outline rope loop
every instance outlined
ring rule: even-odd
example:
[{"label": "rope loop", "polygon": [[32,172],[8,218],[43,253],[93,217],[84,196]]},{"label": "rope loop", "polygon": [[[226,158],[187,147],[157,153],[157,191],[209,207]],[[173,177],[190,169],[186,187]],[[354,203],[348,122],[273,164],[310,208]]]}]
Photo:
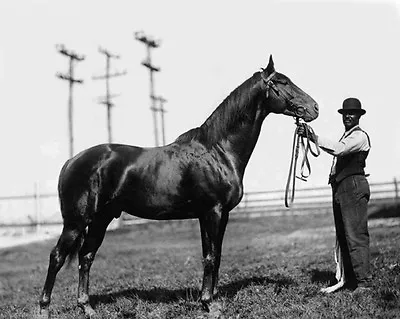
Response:
[{"label": "rope loop", "polygon": [[[290,165],[288,177],[286,185],[285,194],[285,206],[288,208],[293,204],[295,195],[295,188],[296,178],[306,182],[308,178],[311,174],[311,167],[308,156],[309,151],[314,157],[318,157],[320,154],[320,150],[318,144],[314,142],[315,146],[315,150],[311,147],[311,143],[312,143],[310,134],[314,134],[310,130],[306,123],[300,121],[299,117],[296,117],[296,128],[294,132],[292,148],[292,152]],[[302,151],[302,160],[300,170],[300,176],[297,176],[297,163],[299,155],[300,147]],[[304,127],[305,137],[298,135],[299,127]]]}]

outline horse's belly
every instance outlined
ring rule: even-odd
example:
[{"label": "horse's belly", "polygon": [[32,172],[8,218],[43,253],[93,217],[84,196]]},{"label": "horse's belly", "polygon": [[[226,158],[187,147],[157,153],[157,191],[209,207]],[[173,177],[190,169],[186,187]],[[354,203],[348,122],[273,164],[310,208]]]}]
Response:
[{"label": "horse's belly", "polygon": [[178,219],[190,219],[198,217],[197,208],[199,208],[199,203],[195,203],[193,199],[182,195],[176,192],[172,192],[165,189],[149,190],[145,188],[121,199],[122,201],[122,210],[132,215],[143,218],[159,220]]},{"label": "horse's belly", "polygon": [[189,207],[185,208],[186,207],[162,206],[138,206],[134,205],[125,208],[124,211],[131,215],[138,217],[147,219],[160,220],[183,219],[189,219],[198,218],[198,214],[193,208]]}]

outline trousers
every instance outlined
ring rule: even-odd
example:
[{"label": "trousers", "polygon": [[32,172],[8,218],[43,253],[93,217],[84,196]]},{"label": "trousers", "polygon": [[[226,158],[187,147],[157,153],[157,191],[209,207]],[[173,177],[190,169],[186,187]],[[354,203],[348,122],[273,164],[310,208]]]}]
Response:
[{"label": "trousers", "polygon": [[332,198],[334,219],[337,238],[342,255],[346,282],[362,283],[370,279],[370,256],[369,243],[368,220],[367,212],[370,195],[369,183],[364,175],[353,175],[347,177],[338,183],[332,183]]}]

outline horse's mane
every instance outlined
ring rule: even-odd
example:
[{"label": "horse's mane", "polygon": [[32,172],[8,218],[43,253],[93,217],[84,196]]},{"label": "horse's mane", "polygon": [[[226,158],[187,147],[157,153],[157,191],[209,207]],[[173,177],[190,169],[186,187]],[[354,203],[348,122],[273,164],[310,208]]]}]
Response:
[{"label": "horse's mane", "polygon": [[193,128],[179,136],[174,142],[181,143],[187,142],[194,140],[204,143],[208,145],[212,145],[221,140],[233,128],[238,126],[247,118],[253,114],[250,110],[255,92],[251,89],[259,79],[259,73],[255,73],[252,77],[248,79],[229,94],[200,127]]}]

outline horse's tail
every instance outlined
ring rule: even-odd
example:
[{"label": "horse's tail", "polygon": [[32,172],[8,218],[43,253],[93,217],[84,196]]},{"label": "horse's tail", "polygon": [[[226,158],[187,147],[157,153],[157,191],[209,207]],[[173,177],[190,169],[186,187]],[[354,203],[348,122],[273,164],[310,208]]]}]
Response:
[{"label": "horse's tail", "polygon": [[65,253],[70,261],[73,260],[81,248],[86,235],[86,228],[97,218],[96,214],[104,201],[102,198],[104,197],[103,190],[98,189],[101,182],[101,178],[98,172],[100,166],[110,151],[109,147],[104,145],[100,145],[84,151],[76,155],[65,163],[60,172],[58,184],[58,192],[62,217],[64,225],[65,240],[68,244]]},{"label": "horse's tail", "polygon": [[63,220],[63,231],[60,238],[65,244],[67,263],[69,266],[76,257],[83,244],[86,234],[86,223],[84,218],[80,213],[76,203],[75,193],[76,189],[69,179],[69,170],[71,162],[71,159],[66,162],[62,168],[59,176],[58,189],[60,208]]},{"label": "horse's tail", "polygon": [[72,244],[70,247],[68,252],[67,253],[67,266],[71,266],[70,265],[76,258],[78,254],[78,253],[82,247],[84,241],[87,233],[85,228],[84,230],[79,230],[78,234],[77,232],[77,237],[73,240]]}]

